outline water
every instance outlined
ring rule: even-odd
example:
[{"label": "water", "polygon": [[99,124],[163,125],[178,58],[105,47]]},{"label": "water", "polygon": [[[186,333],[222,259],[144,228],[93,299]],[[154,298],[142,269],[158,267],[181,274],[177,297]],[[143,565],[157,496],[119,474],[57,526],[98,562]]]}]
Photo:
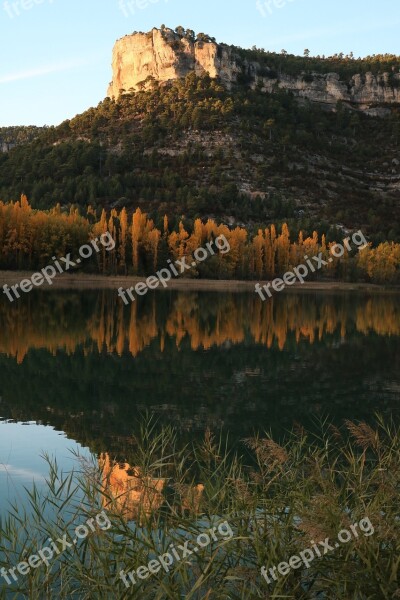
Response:
[{"label": "water", "polygon": [[5,514],[10,506],[10,502],[15,503],[21,508],[26,502],[26,489],[31,490],[34,482],[39,489],[45,487],[45,482],[49,472],[48,464],[45,459],[45,453],[50,457],[56,457],[63,471],[68,474],[76,465],[75,459],[77,452],[80,456],[89,458],[90,454],[89,450],[84,448],[67,438],[65,434],[55,431],[53,427],[40,425],[35,422],[19,423],[8,422],[3,420],[0,424],[0,515]]},{"label": "water", "polygon": [[142,415],[148,412],[156,414],[162,423],[174,424],[180,431],[182,442],[204,434],[205,429],[227,432],[232,445],[255,431],[271,429],[278,438],[296,423],[313,428],[317,420],[326,417],[339,424],[345,419],[372,420],[376,411],[398,421],[400,416],[400,295],[391,294],[303,293],[280,295],[265,304],[253,294],[183,293],[165,292],[146,297],[128,307],[123,307],[112,291],[60,292],[34,292],[18,304],[12,305],[3,300],[0,307],[0,513],[8,500],[20,497],[22,489],[34,481],[40,486],[49,469],[40,455],[46,452],[56,457],[64,471],[71,468],[71,449],[84,454],[106,453],[128,463],[134,435]]}]

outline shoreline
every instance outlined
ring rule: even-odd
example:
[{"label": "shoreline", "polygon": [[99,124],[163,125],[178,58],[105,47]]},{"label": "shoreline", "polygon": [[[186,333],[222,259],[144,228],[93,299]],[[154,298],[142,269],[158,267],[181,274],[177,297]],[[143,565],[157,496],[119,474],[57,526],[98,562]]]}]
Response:
[{"label": "shoreline", "polygon": [[[76,273],[74,274],[64,273],[55,278],[51,286],[46,283],[36,289],[80,290],[89,289],[93,290],[127,288],[146,281],[146,277],[115,275],[104,275]],[[255,284],[266,285],[269,281],[225,280],[216,280],[181,278],[176,278],[169,281],[167,289],[160,285],[157,290],[195,291],[212,292],[233,292],[237,293],[254,291]],[[307,281],[303,284],[298,283],[286,287],[283,293],[294,291],[337,292],[363,292],[386,293],[400,293],[400,286],[389,286],[366,283],[352,283],[340,281]],[[16,271],[0,271],[0,283],[1,287],[5,284],[12,286],[24,279],[31,277],[34,272]]]}]

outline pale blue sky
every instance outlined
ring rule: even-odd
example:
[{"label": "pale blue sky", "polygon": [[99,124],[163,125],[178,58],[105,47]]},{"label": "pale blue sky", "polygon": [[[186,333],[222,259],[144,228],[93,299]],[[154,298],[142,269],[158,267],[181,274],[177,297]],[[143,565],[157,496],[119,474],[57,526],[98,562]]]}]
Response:
[{"label": "pale blue sky", "polygon": [[[27,124],[56,124],[96,104],[105,97],[108,83],[111,78],[111,53],[115,40],[136,30],[147,31],[164,23],[172,28],[179,25],[210,34],[219,41],[244,47],[255,45],[279,52],[283,48],[292,53],[301,54],[306,47],[314,54],[330,54],[341,52],[364,56],[368,54],[393,53],[400,55],[400,2],[394,0],[259,0],[262,5],[269,3],[270,9],[264,8],[264,16],[256,7],[256,0],[204,0],[197,2],[190,0],[73,0],[7,0],[0,0],[0,50],[2,58],[0,66],[0,126]],[[125,15],[119,4],[125,4]]]}]

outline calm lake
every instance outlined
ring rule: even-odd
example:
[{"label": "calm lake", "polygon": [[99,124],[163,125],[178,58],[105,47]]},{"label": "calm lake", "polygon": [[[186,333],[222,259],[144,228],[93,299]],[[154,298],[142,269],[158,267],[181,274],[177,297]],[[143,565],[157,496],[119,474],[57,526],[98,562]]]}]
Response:
[{"label": "calm lake", "polygon": [[7,508],[8,500],[22,499],[24,486],[30,487],[33,480],[40,486],[49,470],[42,454],[56,457],[61,468],[68,472],[73,464],[72,450],[88,456],[101,453],[128,463],[133,437],[143,416],[149,413],[156,414],[161,423],[172,424],[179,429],[183,443],[203,434],[207,429],[229,435],[229,443],[234,444],[254,431],[271,430],[280,438],[297,422],[310,429],[326,417],[339,424],[345,419],[372,421],[376,412],[400,420],[400,296],[395,294],[303,293],[280,295],[265,304],[254,294],[186,293],[164,292],[143,298],[128,307],[123,307],[113,291],[63,292],[35,292],[13,305],[2,299],[0,306],[0,515]]}]

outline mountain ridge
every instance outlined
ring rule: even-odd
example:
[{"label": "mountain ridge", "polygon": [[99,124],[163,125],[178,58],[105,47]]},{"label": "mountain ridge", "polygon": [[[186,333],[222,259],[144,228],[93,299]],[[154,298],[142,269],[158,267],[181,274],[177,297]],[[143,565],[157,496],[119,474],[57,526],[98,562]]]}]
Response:
[{"label": "mountain ridge", "polygon": [[[201,34],[196,38],[193,30],[184,30],[181,26],[174,30],[162,26],[161,30],[155,27],[148,33],[137,32],[122,37],[115,43],[112,62],[113,78],[108,89],[108,96],[118,98],[123,92],[150,89],[154,82],[165,83],[184,77],[192,72],[199,76],[207,74],[225,85],[228,90],[241,83],[265,93],[271,93],[280,89],[290,92],[301,100],[308,100],[333,109],[339,101],[352,108],[364,111],[375,116],[382,116],[390,112],[388,106],[400,104],[400,59],[396,62],[396,57],[388,55],[393,60],[385,65],[389,70],[376,73],[369,71],[358,73],[346,78],[341,78],[341,74],[328,70],[324,73],[313,71],[313,60],[308,56],[310,68],[301,72],[296,76],[285,72],[285,52],[282,53],[282,68],[277,72],[268,62],[273,54],[258,50],[259,60],[255,60],[248,51],[232,46],[217,43],[214,38]],[[359,65],[359,60],[353,59],[355,70]]]},{"label": "mountain ridge", "polygon": [[[219,78],[191,70],[185,76],[160,82],[152,78],[137,91],[129,89],[115,98],[106,98],[95,107],[55,127],[48,127],[29,143],[23,143],[0,155],[0,200],[7,202],[25,194],[34,208],[47,209],[60,204],[63,211],[78,205],[84,210],[89,204],[99,212],[126,207],[129,212],[138,208],[147,213],[160,227],[165,213],[175,225],[182,216],[189,221],[212,218],[233,228],[237,226],[256,232],[259,227],[287,222],[293,230],[328,232],[330,228],[345,230],[362,229],[375,245],[383,241],[400,241],[400,109],[395,103],[379,117],[356,110],[339,101],[327,111],[325,105],[295,96],[290,90],[274,87],[270,93],[250,86],[244,77],[229,89]],[[248,61],[268,60],[269,69],[294,78],[309,77],[311,71],[324,75],[327,66],[336,70],[341,79],[351,78],[355,65],[363,78],[370,72],[376,78],[389,68],[396,75],[400,59],[393,55],[378,55],[360,60],[340,55],[324,58],[267,53],[261,49],[237,50]],[[207,35],[184,31],[185,35],[205,43],[216,43]]]}]

